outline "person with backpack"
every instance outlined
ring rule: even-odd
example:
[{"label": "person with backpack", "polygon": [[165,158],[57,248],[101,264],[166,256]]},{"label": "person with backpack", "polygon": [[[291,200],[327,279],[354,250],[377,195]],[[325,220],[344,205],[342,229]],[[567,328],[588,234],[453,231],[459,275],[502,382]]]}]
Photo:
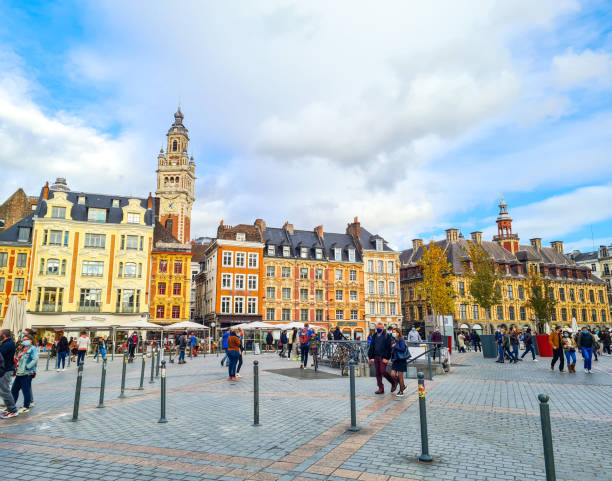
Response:
[{"label": "person with backpack", "polygon": [[265,347],[266,352],[273,351],[274,351],[274,347],[273,345],[274,341],[273,336],[271,331],[268,331],[267,335],[266,336],[266,349]]},{"label": "person with backpack", "polygon": [[179,357],[178,364],[184,364],[186,363],[185,359],[185,355],[188,341],[187,338],[187,334],[188,333],[184,332],[179,336],[178,342],[179,350]]},{"label": "person with backpack", "polygon": [[16,349],[15,343],[12,338],[11,331],[7,329],[3,329],[0,333],[0,396],[3,400],[5,408],[1,416],[4,419],[11,418],[18,415],[16,405],[10,388],[13,375],[15,368],[14,358]]},{"label": "person with backpack", "polygon": [[391,334],[392,338],[392,367],[391,376],[399,385],[399,390],[396,395],[398,397],[403,397],[405,388],[404,377],[404,373],[407,372],[407,361],[410,357],[410,353],[402,335],[400,330],[398,328],[394,328]]},{"label": "person with backpack", "polygon": [[384,394],[384,386],[382,380],[383,376],[391,385],[391,392],[393,393],[397,386],[397,382],[387,371],[387,365],[392,355],[392,336],[385,332],[382,322],[378,322],[376,326],[376,332],[368,350],[368,363],[374,363],[378,389],[374,394]]},{"label": "person with backpack", "polygon": [[310,338],[313,332],[309,329],[309,325],[307,322],[299,332],[300,351],[301,359],[300,367],[303,369],[307,368],[308,355],[309,349],[309,344]]},{"label": "person with backpack", "polygon": [[566,359],[569,374],[570,373],[575,373],[576,356],[575,352],[577,347],[573,338],[568,331],[563,331],[562,346]]},{"label": "person with backpack", "polygon": [[228,380],[233,381],[237,381],[236,372],[236,367],[238,363],[240,354],[241,346],[241,342],[235,331],[231,331],[228,337],[228,360],[229,358],[228,367]]},{"label": "person with backpack", "polygon": [[288,343],[287,331],[283,330],[280,337],[279,344],[279,357],[284,357],[285,351],[285,349]]},{"label": "person with backpack", "polygon": [[128,337],[128,362],[133,362],[137,345],[138,345],[139,340],[138,335],[136,331],[134,331],[131,336]]},{"label": "person with backpack", "polygon": [[33,378],[36,376],[36,369],[38,361],[38,350],[33,344],[34,339],[32,335],[26,334],[21,344],[21,348],[17,353],[15,357],[16,368],[15,377],[11,390],[15,403],[17,402],[20,390],[24,398],[24,405],[19,411],[20,414],[29,412],[32,400],[32,391],[31,386]]},{"label": "person with backpack", "polygon": [[228,339],[230,335],[230,330],[228,329],[223,333],[222,340],[222,349],[224,350],[225,354],[221,361],[221,366],[224,366],[224,362],[228,359]]},{"label": "person with backpack", "polygon": [[578,345],[582,353],[584,361],[584,367],[585,373],[591,373],[593,352],[594,342],[595,344],[594,338],[586,327],[584,327],[580,336],[579,343]]},{"label": "person with backpack", "polygon": [[478,352],[478,351],[482,352],[481,341],[481,339],[477,332],[473,329],[471,334],[470,337],[473,346],[474,352]]},{"label": "person with backpack", "polygon": [[528,327],[523,337],[523,341],[525,346],[525,350],[521,356],[521,359],[525,357],[525,355],[530,351],[532,355],[532,359],[535,363],[537,361],[533,344],[534,339],[532,334],[531,332],[531,328]]}]

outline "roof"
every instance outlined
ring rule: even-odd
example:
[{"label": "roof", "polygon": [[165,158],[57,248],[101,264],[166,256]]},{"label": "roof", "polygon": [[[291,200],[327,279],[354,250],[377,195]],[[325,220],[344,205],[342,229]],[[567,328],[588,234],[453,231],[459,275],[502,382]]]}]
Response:
[{"label": "roof", "polygon": [[580,262],[584,262],[598,260],[598,251],[591,251],[593,252],[579,253],[578,253],[572,256],[575,262],[579,263]]},{"label": "roof", "polygon": [[376,239],[381,239],[383,242],[383,251],[389,252],[393,252],[393,249],[390,248],[385,240],[381,236],[372,234],[362,227],[360,227],[360,232],[359,241],[363,249],[370,250],[376,250]]},{"label": "roof", "polygon": [[242,224],[238,224],[235,226],[226,225],[222,223],[218,228],[217,235],[217,239],[230,240],[236,240],[236,234],[241,233],[245,233],[246,241],[253,242],[264,242],[260,231],[258,227],[254,225]]},{"label": "roof", "polygon": [[210,244],[209,243],[201,244],[196,243],[192,243],[191,249],[193,254],[192,258],[192,262],[196,262],[199,263],[204,260],[206,250],[209,246]]},{"label": "roof", "polygon": [[[148,199],[144,198],[132,197],[117,195],[109,195],[80,192],[52,190],[50,188],[47,200],[44,199],[41,194],[35,213],[36,217],[40,218],[45,216],[47,212],[47,201],[52,199],[54,198],[56,193],[60,193],[66,195],[68,201],[73,204],[70,215],[73,220],[87,222],[88,218],[88,211],[90,208],[103,209],[107,210],[106,223],[120,224],[123,219],[123,207],[128,206],[130,198],[140,201],[140,206],[147,210],[144,217],[145,225],[154,226],[154,214],[153,209],[147,209]],[[80,205],[78,201],[79,197],[85,197],[85,202]],[[113,207],[113,200],[119,200],[119,207]]]},{"label": "roof", "polygon": [[[292,235],[288,229],[267,227],[264,232],[264,240],[266,247],[271,245],[277,247],[273,256],[270,255],[267,247],[264,252],[264,256],[269,257],[273,257],[284,258],[282,246],[290,246],[290,257],[305,259],[316,260],[316,254],[317,248],[321,250],[322,259],[335,260],[335,254],[334,249],[341,248],[341,261],[348,262],[363,262],[352,236],[347,234],[331,233],[324,233],[321,239],[315,231],[298,230],[294,230]],[[353,249],[355,256],[355,261],[349,261],[349,249]],[[306,258],[301,255],[301,248],[307,249]]]},{"label": "roof", "polygon": [[[12,226],[5,230],[0,233],[0,244],[10,244],[27,245],[31,245],[32,238],[33,220],[34,214],[30,214],[30,215],[22,219]],[[21,228],[29,228],[28,241],[19,241],[19,233]]]}]

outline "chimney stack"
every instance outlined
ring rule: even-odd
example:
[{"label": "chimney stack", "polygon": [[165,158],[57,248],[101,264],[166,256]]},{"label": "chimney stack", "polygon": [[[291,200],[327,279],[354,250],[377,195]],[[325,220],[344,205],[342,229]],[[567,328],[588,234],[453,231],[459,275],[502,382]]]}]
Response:
[{"label": "chimney stack", "polygon": [[153,200],[151,192],[149,192],[149,195],[147,201],[147,209],[151,209],[153,204]]},{"label": "chimney stack", "polygon": [[264,220],[262,219],[256,219],[254,223],[255,226],[258,227],[258,228],[262,234],[266,229],[266,224]]},{"label": "chimney stack", "polygon": [[44,199],[48,199],[49,193],[49,185],[48,181],[47,181],[44,186],[42,194],[42,198]]},{"label": "chimney stack", "polygon": [[321,225],[314,227],[314,230],[319,238],[319,239],[323,239],[324,237],[323,226]]},{"label": "chimney stack", "polygon": [[454,242],[458,241],[458,229],[454,228],[450,228],[445,231],[446,233],[446,238],[448,242]]},{"label": "chimney stack", "polygon": [[359,239],[360,237],[360,223],[357,216],[355,216],[353,222],[348,224],[347,228],[346,233],[353,236],[354,238]]},{"label": "chimney stack", "polygon": [[540,238],[531,238],[530,241],[532,247],[539,251],[542,247],[541,248],[541,243],[542,239]]},{"label": "chimney stack", "polygon": [[482,243],[482,232],[480,231],[476,231],[471,233],[471,238],[474,244],[479,245],[479,247]]},{"label": "chimney stack", "polygon": [[550,243],[551,247],[561,254],[563,254],[563,242],[561,241],[554,241]]},{"label": "chimney stack", "polygon": [[283,226],[283,228],[288,234],[293,235],[294,235],[294,229],[293,224],[290,224],[287,220]]},{"label": "chimney stack", "polygon": [[418,248],[423,246],[423,240],[421,239],[413,239],[412,242],[412,246],[414,251],[416,251]]}]

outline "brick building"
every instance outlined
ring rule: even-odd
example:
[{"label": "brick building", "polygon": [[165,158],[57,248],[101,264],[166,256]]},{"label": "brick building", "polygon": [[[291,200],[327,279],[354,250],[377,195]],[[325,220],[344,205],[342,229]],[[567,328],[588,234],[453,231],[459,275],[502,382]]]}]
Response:
[{"label": "brick building", "polygon": [[26,195],[23,189],[19,187],[0,207],[0,232],[2,232],[28,216],[35,210],[38,199],[39,198]]}]

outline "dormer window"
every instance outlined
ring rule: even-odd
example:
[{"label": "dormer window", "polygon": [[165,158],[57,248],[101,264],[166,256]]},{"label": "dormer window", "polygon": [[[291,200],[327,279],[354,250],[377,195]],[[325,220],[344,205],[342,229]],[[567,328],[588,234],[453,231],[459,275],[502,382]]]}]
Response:
[{"label": "dormer window", "polygon": [[178,142],[175,138],[175,140],[173,140],[172,147],[172,151],[174,152],[178,151]]},{"label": "dormer window", "polygon": [[78,196],[78,204],[83,205],[84,205],[86,201],[86,197],[84,196]]},{"label": "dormer window", "polygon": [[120,204],[119,199],[113,199],[112,202],[112,207],[115,208],[119,208],[120,206]]},{"label": "dormer window", "polygon": [[377,252],[378,251],[382,251],[383,249],[383,243],[382,239],[376,239],[375,243]]},{"label": "dormer window", "polygon": [[246,234],[241,232],[240,233],[236,233],[235,239],[237,240],[235,241],[246,241]]},{"label": "dormer window", "polygon": [[18,234],[18,242],[29,242],[30,238],[30,232],[32,230],[28,227],[19,227]]},{"label": "dormer window", "polygon": [[315,255],[316,259],[322,259],[322,249],[320,248],[316,248],[315,251]]},{"label": "dormer window", "polygon": [[271,256],[275,256],[275,246],[273,245],[268,245],[268,255]]},{"label": "dormer window", "polygon": [[351,262],[355,262],[355,249],[350,248],[349,250],[348,248],[348,253],[349,261]]},{"label": "dormer window", "polygon": [[106,211],[107,210],[103,209],[90,208],[89,210],[88,208],[88,220],[89,222],[93,222],[104,223],[106,220]]},{"label": "dormer window", "polygon": [[300,250],[300,257],[303,258],[307,258],[308,256],[308,252],[307,248],[303,247],[301,247]]},{"label": "dormer window", "polygon": [[290,250],[289,246],[283,246],[283,257],[289,257],[290,255]]},{"label": "dormer window", "polygon": [[340,248],[334,248],[334,260],[339,261],[343,260],[342,259],[342,249]]},{"label": "dormer window", "polygon": [[66,208],[64,207],[54,207],[56,206],[52,207],[52,213],[51,217],[53,218],[60,219],[65,219],[66,217]]}]

